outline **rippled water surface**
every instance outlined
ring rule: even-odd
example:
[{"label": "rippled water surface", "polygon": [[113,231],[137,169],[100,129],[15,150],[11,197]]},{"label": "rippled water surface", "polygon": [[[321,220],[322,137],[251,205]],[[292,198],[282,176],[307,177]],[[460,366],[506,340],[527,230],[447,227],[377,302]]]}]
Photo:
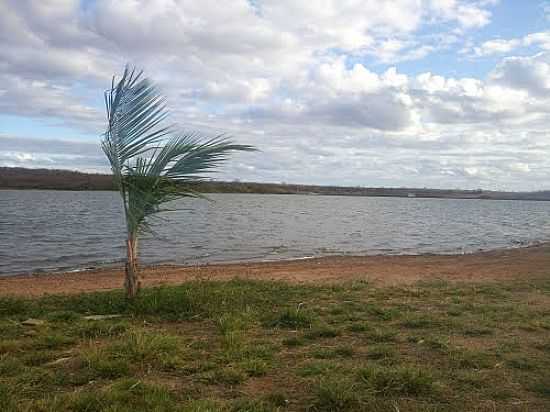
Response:
[{"label": "rippled water surface", "polygon": [[[465,253],[474,251],[526,245],[550,239],[550,202],[461,200],[287,195],[212,194],[210,202],[203,200],[182,200],[172,206],[179,210],[162,215],[165,222],[154,225],[158,237],[147,236],[140,244],[140,256],[144,263],[174,263],[181,264],[249,260],[266,260],[342,254],[366,255],[371,254]],[[75,269],[120,262],[124,255],[124,226],[119,195],[114,192],[16,191],[0,191],[0,274],[11,274],[45,270]]]}]

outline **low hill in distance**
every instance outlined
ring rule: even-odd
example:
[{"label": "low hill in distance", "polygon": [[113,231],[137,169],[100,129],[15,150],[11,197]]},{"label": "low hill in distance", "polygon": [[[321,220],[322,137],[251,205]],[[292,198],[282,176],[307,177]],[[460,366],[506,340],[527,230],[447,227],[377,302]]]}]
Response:
[{"label": "low hill in distance", "polygon": [[[546,201],[550,200],[550,191],[528,192],[511,192],[476,190],[429,189],[425,188],[376,188],[327,186],[242,182],[207,181],[192,185],[193,189],[205,193],[239,193],[284,194],[333,195],[390,197],[476,199],[499,200],[535,200]],[[84,190],[115,190],[111,175],[82,173],[74,171],[62,170],[0,167],[0,189]]]}]

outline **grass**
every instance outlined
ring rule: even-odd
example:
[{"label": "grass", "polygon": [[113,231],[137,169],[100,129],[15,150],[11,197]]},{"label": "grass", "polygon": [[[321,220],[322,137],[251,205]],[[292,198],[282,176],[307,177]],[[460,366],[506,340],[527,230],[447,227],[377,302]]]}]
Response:
[{"label": "grass", "polygon": [[[50,296],[39,299],[0,298],[0,403],[3,411],[188,411],[192,412],[275,411],[541,411],[550,410],[550,280],[482,284],[420,283],[404,287],[374,288],[365,283],[319,286],[291,285],[286,283],[236,280],[228,282],[190,282],[180,286],[148,289],[132,303],[119,291],[69,296]],[[122,317],[96,321],[84,320],[84,315],[116,314]],[[22,326],[22,322],[29,318],[44,320],[41,326]]]}]

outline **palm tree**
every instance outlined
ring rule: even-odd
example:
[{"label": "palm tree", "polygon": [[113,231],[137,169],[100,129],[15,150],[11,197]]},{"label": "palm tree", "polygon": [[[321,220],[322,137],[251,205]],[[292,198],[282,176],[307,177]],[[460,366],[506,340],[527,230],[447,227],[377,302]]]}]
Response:
[{"label": "palm tree", "polygon": [[118,81],[113,77],[111,88],[105,92],[105,100],[108,124],[102,143],[102,148],[109,160],[116,184],[122,197],[127,233],[127,255],[125,273],[125,289],[128,297],[133,298],[139,293],[140,285],[137,263],[138,259],[138,237],[140,233],[151,230],[150,219],[155,214],[163,211],[161,205],[182,197],[201,197],[198,193],[189,188],[188,183],[200,181],[203,173],[212,171],[223,162],[231,151],[248,151],[255,150],[252,146],[235,144],[222,135],[206,139],[195,133],[175,134],[173,126],[163,126],[167,113],[165,100],[153,83],[139,72],[126,66],[122,78]]}]

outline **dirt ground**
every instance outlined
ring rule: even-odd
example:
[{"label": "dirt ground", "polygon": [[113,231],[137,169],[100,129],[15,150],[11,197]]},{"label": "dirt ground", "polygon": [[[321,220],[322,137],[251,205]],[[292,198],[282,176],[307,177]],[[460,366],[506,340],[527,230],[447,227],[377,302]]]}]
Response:
[{"label": "dirt ground", "polygon": [[[198,266],[161,266],[142,268],[143,286],[154,286],[179,283],[194,279],[215,280],[227,280],[235,277],[246,279],[279,280],[300,283],[338,282],[352,280],[366,280],[380,286],[407,284],[420,280],[430,280],[441,279],[451,281],[494,281],[517,278],[525,279],[550,277],[550,244],[524,248],[510,249],[463,255],[382,256],[355,257],[345,256],[271,262],[202,265]],[[101,269],[79,272],[11,276],[0,278],[0,295],[38,296],[48,294],[68,294],[122,288],[123,278],[123,268],[103,268]]]}]

